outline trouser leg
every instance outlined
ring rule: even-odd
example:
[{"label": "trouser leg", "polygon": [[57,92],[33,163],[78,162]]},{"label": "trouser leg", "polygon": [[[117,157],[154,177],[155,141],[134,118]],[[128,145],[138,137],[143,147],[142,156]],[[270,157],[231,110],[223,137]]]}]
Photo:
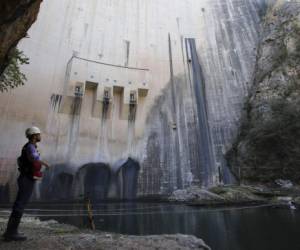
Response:
[{"label": "trouser leg", "polygon": [[12,210],[12,215],[16,217],[22,217],[25,207],[30,199],[31,196],[33,192],[35,181],[26,176],[24,176],[20,175],[20,176],[18,179],[18,193],[14,204]]},{"label": "trouser leg", "polygon": [[7,225],[7,229],[4,235],[5,239],[18,240],[25,240],[22,237],[18,235],[18,227],[20,223],[25,207],[29,200],[32,194],[34,186],[34,181],[27,177],[21,175],[18,179],[18,191],[15,203],[14,203],[12,211]]}]

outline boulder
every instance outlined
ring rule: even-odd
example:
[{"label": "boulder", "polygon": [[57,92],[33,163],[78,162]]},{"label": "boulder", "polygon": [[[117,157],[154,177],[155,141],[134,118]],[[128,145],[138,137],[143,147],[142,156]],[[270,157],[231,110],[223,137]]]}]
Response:
[{"label": "boulder", "polygon": [[190,202],[197,201],[222,201],[225,199],[223,198],[217,194],[211,192],[205,189],[200,188],[200,187],[193,186],[186,189],[178,190],[174,191],[170,198],[168,199],[171,201]]},{"label": "boulder", "polygon": [[243,186],[227,185],[229,186],[224,185],[226,186],[220,186],[211,188],[210,191],[217,194],[222,197],[222,198],[228,202],[233,203],[251,202],[258,201],[264,201],[264,199],[253,193],[257,192],[259,188],[255,187],[247,186],[241,185]]}]

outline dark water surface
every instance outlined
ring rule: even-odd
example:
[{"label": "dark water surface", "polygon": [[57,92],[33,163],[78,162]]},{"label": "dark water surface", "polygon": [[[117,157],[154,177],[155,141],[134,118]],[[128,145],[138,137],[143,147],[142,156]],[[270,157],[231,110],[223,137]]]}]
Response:
[{"label": "dark water surface", "polygon": [[[174,234],[178,233],[194,235],[204,240],[213,250],[300,250],[300,210],[294,210],[265,207],[211,208],[196,208],[183,205],[175,205],[156,203],[111,203],[109,204],[93,204],[94,219],[96,228],[103,231],[135,235],[168,234]],[[84,204],[33,204],[28,207],[26,213],[40,215],[41,220],[50,219],[54,219],[60,222],[71,224],[83,228],[89,227],[87,216],[86,208]]]}]

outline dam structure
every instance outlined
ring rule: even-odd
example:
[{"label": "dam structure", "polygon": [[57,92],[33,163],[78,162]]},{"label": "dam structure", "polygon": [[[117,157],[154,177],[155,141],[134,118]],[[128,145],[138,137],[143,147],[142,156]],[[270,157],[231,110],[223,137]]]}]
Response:
[{"label": "dam structure", "polygon": [[172,191],[194,185],[205,187],[235,181],[229,172],[224,156],[237,133],[244,101],[251,86],[262,19],[267,7],[265,0],[85,0],[50,0],[42,3],[38,19],[18,46],[30,60],[30,64],[21,67],[28,79],[25,86],[1,94],[0,103],[1,120],[0,151],[0,193],[14,193],[14,181],[17,175],[16,160],[25,141],[24,130],[33,125],[40,127],[43,132],[40,150],[43,158],[53,166],[39,185],[39,191],[35,196],[37,200],[56,198],[59,189],[65,190],[59,194],[61,199],[75,198],[88,193],[96,199],[111,197],[130,199],[139,196],[169,195]]}]

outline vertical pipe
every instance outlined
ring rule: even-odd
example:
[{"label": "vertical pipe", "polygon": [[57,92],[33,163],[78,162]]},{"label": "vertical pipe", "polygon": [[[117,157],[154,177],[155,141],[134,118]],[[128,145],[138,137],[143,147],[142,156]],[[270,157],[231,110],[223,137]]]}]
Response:
[{"label": "vertical pipe", "polygon": [[[177,124],[177,118],[178,114],[176,106],[176,100],[175,96],[176,96],[175,92],[174,71],[173,66],[172,49],[171,38],[170,34],[168,34],[169,52],[170,75],[171,91],[172,102],[173,112],[173,120],[172,122]],[[177,188],[181,188],[183,187],[183,183],[181,170],[181,166],[180,155],[179,146],[178,129],[176,129],[176,132],[172,133],[171,136],[172,140],[174,140],[174,151],[175,149],[174,157],[176,158],[175,162],[176,166],[176,184]]]}]

